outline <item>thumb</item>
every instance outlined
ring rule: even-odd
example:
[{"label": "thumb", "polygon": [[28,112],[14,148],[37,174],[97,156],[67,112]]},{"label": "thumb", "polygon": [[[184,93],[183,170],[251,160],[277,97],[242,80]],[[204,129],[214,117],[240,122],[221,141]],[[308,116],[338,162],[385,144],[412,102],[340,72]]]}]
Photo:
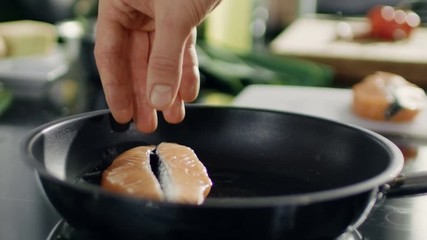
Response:
[{"label": "thumb", "polygon": [[156,19],[156,26],[154,35],[152,41],[152,46],[148,64],[147,79],[147,93],[148,99],[153,108],[160,110],[165,110],[172,104],[177,94],[181,79],[184,50],[186,41],[191,32],[192,26],[183,26],[184,24],[177,21],[173,21],[174,18],[166,16],[164,18]]}]

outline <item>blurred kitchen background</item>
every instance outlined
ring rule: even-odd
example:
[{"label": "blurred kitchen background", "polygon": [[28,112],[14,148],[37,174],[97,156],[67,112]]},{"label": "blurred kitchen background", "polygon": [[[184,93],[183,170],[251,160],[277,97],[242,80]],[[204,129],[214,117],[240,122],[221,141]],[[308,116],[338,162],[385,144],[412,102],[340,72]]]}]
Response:
[{"label": "blurred kitchen background", "polygon": [[[200,64],[201,90],[197,103],[246,105],[307,112],[365,126],[375,130],[387,130],[399,134],[398,143],[407,158],[405,165],[407,170],[426,170],[426,112],[412,123],[405,125],[363,122],[350,113],[349,89],[367,75],[379,71],[387,71],[401,75],[413,83],[427,90],[427,0],[223,0],[221,4],[199,27],[197,44]],[[44,239],[61,218],[40,192],[30,168],[20,160],[20,146],[23,136],[36,126],[61,117],[88,111],[107,108],[93,56],[98,0],[0,0],[0,221],[0,239]],[[425,239],[425,197],[412,200],[392,201],[384,208],[380,208],[361,230],[370,239]],[[370,28],[367,15],[378,3],[414,11],[419,15],[421,24],[408,35],[396,39],[373,39],[365,34]],[[308,86],[320,91],[293,89],[287,86]],[[425,139],[415,141],[415,148],[406,133]],[[256,84],[275,88],[258,88],[241,95]],[[370,233],[384,233],[385,238],[371,237]],[[408,238],[408,234],[421,237]]]},{"label": "blurred kitchen background", "polygon": [[[427,88],[427,14],[427,1],[367,0],[317,0],[226,0],[199,26],[198,39],[198,50],[202,80],[201,93],[197,101],[213,104],[227,104],[246,87],[253,84],[309,86],[349,88],[365,76],[379,70],[397,73],[423,88]],[[93,56],[94,30],[96,26],[97,0],[1,0],[0,6],[0,119],[4,122],[32,122],[37,118],[42,122],[58,117],[91,110],[106,108]],[[420,17],[421,23],[410,36],[397,40],[376,40],[358,37],[370,28],[366,18],[370,9],[379,4],[383,4],[415,11]],[[23,111],[28,117],[21,117]]]}]

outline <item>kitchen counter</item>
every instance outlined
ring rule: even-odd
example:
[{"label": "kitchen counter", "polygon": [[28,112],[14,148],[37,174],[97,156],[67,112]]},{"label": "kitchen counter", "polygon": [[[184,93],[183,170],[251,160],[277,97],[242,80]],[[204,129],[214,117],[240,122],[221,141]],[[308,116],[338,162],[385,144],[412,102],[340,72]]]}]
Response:
[{"label": "kitchen counter", "polygon": [[[87,78],[81,61],[70,62],[67,72],[45,85],[56,89],[56,91],[45,90],[40,91],[51,95],[39,96],[29,96],[20,94],[13,89],[14,98],[11,105],[0,118],[0,236],[1,240],[45,240],[60,218],[56,211],[45,197],[30,166],[22,159],[20,149],[23,138],[32,129],[38,126],[61,117],[81,112],[105,107],[102,93],[94,92],[92,84],[96,82]],[[71,80],[79,86],[73,101],[64,101],[70,98],[69,92],[60,90],[69,90]],[[29,87],[25,91],[35,90]],[[1,83],[5,79],[0,79]],[[31,82],[31,78],[26,80]]]},{"label": "kitchen counter", "polygon": [[271,42],[270,47],[271,51],[278,55],[298,57],[326,64],[332,66],[336,72],[337,84],[350,85],[360,80],[367,75],[377,71],[389,71],[403,76],[412,82],[423,87],[427,87],[427,80],[425,76],[427,65],[427,44],[425,44],[427,37],[427,27],[420,27],[415,29],[409,38],[401,41],[378,41],[363,39],[357,39],[351,40],[337,38],[337,25],[344,22],[356,32],[367,32],[369,29],[369,24],[366,18],[333,18],[327,15],[314,15],[316,16],[297,19],[276,38]]},{"label": "kitchen counter", "polygon": [[[425,131],[427,114],[419,117],[420,125],[408,126],[395,126],[363,121],[347,111],[351,102],[351,92],[346,89],[278,86],[252,85],[240,93],[235,99],[234,106],[285,111],[309,115],[361,126],[373,130],[380,130],[382,134],[396,144],[401,150],[405,157],[405,164],[402,173],[427,172],[427,137],[424,133],[414,134],[420,127]],[[358,230],[359,234],[357,239],[374,240],[416,240],[427,239],[427,232],[425,228],[427,224],[427,194],[416,196],[393,198],[384,198],[377,202],[367,219]]]},{"label": "kitchen counter", "polygon": [[[0,116],[0,235],[0,239],[11,240],[29,239],[34,240],[45,240],[61,218],[45,197],[38,184],[31,169],[23,160],[20,152],[21,142],[28,131],[42,124],[63,116],[65,112],[60,112],[47,108],[42,102],[34,101],[14,101],[12,106],[4,115]],[[427,233],[424,229],[427,223],[427,196],[422,196],[392,199],[386,199],[378,204],[359,230],[364,239],[375,240],[410,240],[427,239]],[[398,137],[393,140],[406,150],[409,155],[405,164],[405,171],[409,172],[418,171],[427,171],[427,141],[413,139],[405,137]],[[235,105],[250,106],[248,99],[255,99],[264,107],[269,105],[265,94],[259,98],[251,95],[245,95],[249,92],[242,92],[236,100]],[[283,93],[279,93],[279,97],[284,97]],[[271,93],[267,96],[275,98]],[[89,108],[82,108],[81,112]],[[98,107],[104,105],[98,103]],[[299,102],[303,106],[304,102]],[[299,99],[303,101],[304,97]]]},{"label": "kitchen counter", "polygon": [[[48,112],[22,106],[15,108],[0,118],[0,222],[0,239],[15,240],[29,239],[34,240],[45,240],[61,218],[52,207],[41,191],[29,166],[22,160],[19,149],[22,139],[28,131],[37,126],[58,117]],[[342,238],[343,240],[354,239],[377,240],[412,240],[427,239],[427,233],[425,229],[427,222],[427,195],[389,199],[386,198],[378,202],[369,216],[364,223],[358,230],[359,238]],[[427,140],[395,136],[388,137],[404,150],[406,157],[404,172],[427,171]],[[236,100],[235,105],[250,107],[249,99],[253,99],[253,93],[243,92]],[[264,102],[269,98],[258,98],[259,101]]]},{"label": "kitchen counter", "polygon": [[20,153],[20,146],[22,139],[29,130],[42,122],[42,119],[37,119],[37,115],[32,117],[27,115],[26,117],[34,120],[32,124],[28,122],[15,124],[9,121],[11,116],[4,116],[0,118],[0,223],[0,239],[15,240],[30,239],[34,240],[45,239],[49,232],[60,218],[59,216],[41,192],[32,170],[23,160]]}]

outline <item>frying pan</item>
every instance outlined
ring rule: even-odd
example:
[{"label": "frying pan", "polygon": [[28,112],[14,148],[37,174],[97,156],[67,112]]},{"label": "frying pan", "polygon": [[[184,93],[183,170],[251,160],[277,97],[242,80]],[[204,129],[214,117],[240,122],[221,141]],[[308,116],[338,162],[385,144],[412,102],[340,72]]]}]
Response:
[{"label": "frying pan", "polygon": [[[58,120],[41,126],[28,133],[22,145],[23,157],[34,169],[41,186],[49,200],[63,218],[73,227],[99,233],[105,239],[209,239],[333,239],[344,232],[357,227],[366,217],[377,200],[399,174],[403,165],[403,156],[397,147],[387,139],[368,130],[320,118],[284,112],[234,107],[218,107],[198,105],[186,105],[187,114],[184,122],[175,125],[169,124],[160,119],[158,130],[150,134],[138,132],[132,123],[122,125],[115,122],[108,110],[89,112]],[[99,186],[100,175],[118,154],[128,149],[139,145],[158,144],[163,141],[179,143],[191,147],[205,165],[214,184],[207,200],[201,205],[179,204],[128,197],[106,191]],[[425,188],[415,192],[424,192]]]}]

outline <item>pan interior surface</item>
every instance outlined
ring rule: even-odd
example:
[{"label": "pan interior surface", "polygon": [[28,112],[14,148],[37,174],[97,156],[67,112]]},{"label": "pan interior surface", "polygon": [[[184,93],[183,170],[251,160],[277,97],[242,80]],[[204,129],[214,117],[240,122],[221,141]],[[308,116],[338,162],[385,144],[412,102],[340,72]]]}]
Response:
[{"label": "pan interior surface", "polygon": [[49,175],[79,187],[86,185],[97,185],[102,172],[118,154],[130,148],[140,145],[156,145],[162,142],[174,142],[191,147],[206,167],[213,182],[213,186],[207,202],[224,199],[250,201],[254,199],[268,200],[269,198],[308,197],[323,199],[327,197],[338,197],[370,190],[388,181],[400,171],[403,161],[396,147],[385,139],[369,131],[322,119],[295,114],[281,112],[227,107],[213,107],[190,105],[187,108],[187,116],[183,122],[175,125],[169,124],[160,119],[158,130],[150,134],[139,133],[132,124],[120,125],[115,122],[108,111],[101,111],[75,116],[42,126],[29,137],[27,148],[32,161],[42,175]]}]

